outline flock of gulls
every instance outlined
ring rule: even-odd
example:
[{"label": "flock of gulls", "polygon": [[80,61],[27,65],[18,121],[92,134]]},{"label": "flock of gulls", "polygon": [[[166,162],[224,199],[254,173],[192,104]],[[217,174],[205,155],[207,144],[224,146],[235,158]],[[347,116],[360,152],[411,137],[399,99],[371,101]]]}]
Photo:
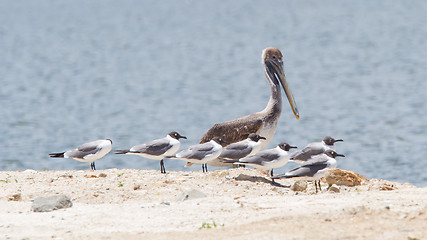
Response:
[{"label": "flock of gulls", "polygon": [[[283,56],[278,48],[270,47],[263,50],[262,61],[265,76],[270,87],[270,98],[266,108],[259,112],[233,120],[215,125],[204,134],[197,145],[192,145],[187,149],[180,151],[180,139],[188,139],[175,131],[168,133],[165,137],[134,146],[125,150],[117,150],[115,154],[138,155],[145,158],[159,160],[161,173],[166,173],[164,158],[178,159],[187,162],[187,166],[194,164],[201,164],[203,172],[207,172],[207,165],[223,167],[241,166],[247,165],[259,170],[270,171],[271,180],[285,178],[296,178],[314,181],[316,189],[320,187],[320,179],[326,175],[329,169],[335,168],[337,164],[335,158],[345,156],[334,151],[334,142],[344,141],[340,139],[335,139],[329,136],[324,137],[322,141],[311,143],[301,150],[290,153],[291,148],[298,148],[285,142],[278,144],[275,148],[262,150],[273,138],[282,109],[281,86],[282,86],[295,117],[299,120],[299,113],[293,96],[288,85],[283,67]],[[112,140],[106,139],[86,143],[68,151],[57,153],[51,153],[49,157],[60,158],[71,158],[81,162],[91,162],[91,170],[95,170],[95,160],[102,158],[112,150]],[[299,163],[300,166],[283,174],[273,175],[273,169],[283,167],[289,161]]]}]

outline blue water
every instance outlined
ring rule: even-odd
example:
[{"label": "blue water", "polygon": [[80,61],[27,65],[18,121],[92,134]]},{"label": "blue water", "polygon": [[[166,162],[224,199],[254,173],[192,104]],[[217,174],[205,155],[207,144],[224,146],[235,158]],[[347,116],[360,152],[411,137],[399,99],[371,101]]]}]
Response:
[{"label": "blue water", "polygon": [[[89,164],[67,159],[52,159],[46,154],[66,150],[85,142],[103,138],[112,138],[114,149],[123,149],[153,139],[165,136],[167,132],[175,130],[188,137],[181,148],[197,143],[203,133],[215,123],[229,120],[261,110],[268,102],[269,90],[261,67],[261,52],[265,47],[276,46],[284,53],[286,74],[300,110],[301,119],[297,122],[286,101],[275,137],[268,147],[272,147],[283,141],[302,147],[327,135],[346,140],[337,144],[337,151],[347,156],[338,160],[338,167],[355,171],[369,178],[383,178],[427,187],[427,104],[427,1],[421,1],[219,1],[33,1],[0,1],[0,170],[89,169]],[[115,168],[159,169],[159,162],[134,156],[117,156],[110,154],[95,163],[98,169]],[[199,170],[200,166],[183,168],[184,162],[166,159],[166,170]],[[274,172],[279,173],[296,166],[290,164]]]}]

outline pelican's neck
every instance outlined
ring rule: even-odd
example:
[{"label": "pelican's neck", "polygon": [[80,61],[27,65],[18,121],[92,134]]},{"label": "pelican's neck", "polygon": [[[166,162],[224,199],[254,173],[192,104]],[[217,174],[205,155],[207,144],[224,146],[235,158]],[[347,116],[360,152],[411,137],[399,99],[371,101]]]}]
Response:
[{"label": "pelican's neck", "polygon": [[[267,73],[265,71],[267,70],[264,70],[265,76],[270,87],[270,98],[267,105],[263,111],[262,112],[267,114],[268,116],[273,117],[278,119],[280,116],[282,108],[282,106],[281,91],[279,83],[275,83],[269,78]],[[266,69],[265,66],[264,69]]]},{"label": "pelican's neck", "polygon": [[262,120],[263,124],[258,134],[266,138],[266,140],[262,141],[259,150],[263,149],[270,142],[274,136],[276,129],[277,124],[281,114],[282,108],[281,90],[279,82],[275,83],[268,77],[267,70],[264,64],[264,73],[268,83],[270,87],[270,98],[266,107],[261,111],[255,114],[257,118]]}]

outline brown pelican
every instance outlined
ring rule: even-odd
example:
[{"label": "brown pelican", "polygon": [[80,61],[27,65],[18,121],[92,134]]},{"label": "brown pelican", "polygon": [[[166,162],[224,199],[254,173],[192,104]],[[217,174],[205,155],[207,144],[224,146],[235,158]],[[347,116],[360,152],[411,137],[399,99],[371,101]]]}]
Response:
[{"label": "brown pelican", "polygon": [[229,143],[233,143],[247,139],[249,134],[254,133],[264,136],[266,140],[262,142],[261,151],[271,140],[275,133],[277,125],[282,109],[281,84],[287,97],[293,112],[296,118],[299,119],[299,114],[296,103],[287,82],[283,66],[283,56],[279,49],[272,47],[270,47],[263,50],[262,55],[262,62],[265,76],[270,87],[270,98],[267,105],[262,111],[236,119],[222,123],[216,124],[205,133],[201,138],[200,143],[208,142],[215,137],[219,137]]}]

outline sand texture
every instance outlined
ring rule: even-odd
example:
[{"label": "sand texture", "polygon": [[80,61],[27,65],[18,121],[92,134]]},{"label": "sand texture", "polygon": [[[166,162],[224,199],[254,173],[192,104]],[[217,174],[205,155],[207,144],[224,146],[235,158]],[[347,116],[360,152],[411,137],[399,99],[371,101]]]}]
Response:
[{"label": "sand texture", "polygon": [[[419,188],[409,184],[404,184],[377,179],[362,181],[362,186],[338,186],[339,192],[328,191],[326,182],[322,182],[323,191],[316,194],[312,182],[304,192],[296,192],[290,189],[295,180],[278,180],[281,186],[272,184],[268,177],[261,172],[251,169],[240,168],[208,172],[208,173],[184,171],[163,173],[153,170],[114,169],[90,171],[37,171],[31,170],[11,172],[0,172],[0,239],[427,239],[427,187]],[[32,212],[32,201],[38,197],[44,197],[63,193],[72,200],[72,207],[46,212]],[[193,190],[200,195],[186,194]]]}]

